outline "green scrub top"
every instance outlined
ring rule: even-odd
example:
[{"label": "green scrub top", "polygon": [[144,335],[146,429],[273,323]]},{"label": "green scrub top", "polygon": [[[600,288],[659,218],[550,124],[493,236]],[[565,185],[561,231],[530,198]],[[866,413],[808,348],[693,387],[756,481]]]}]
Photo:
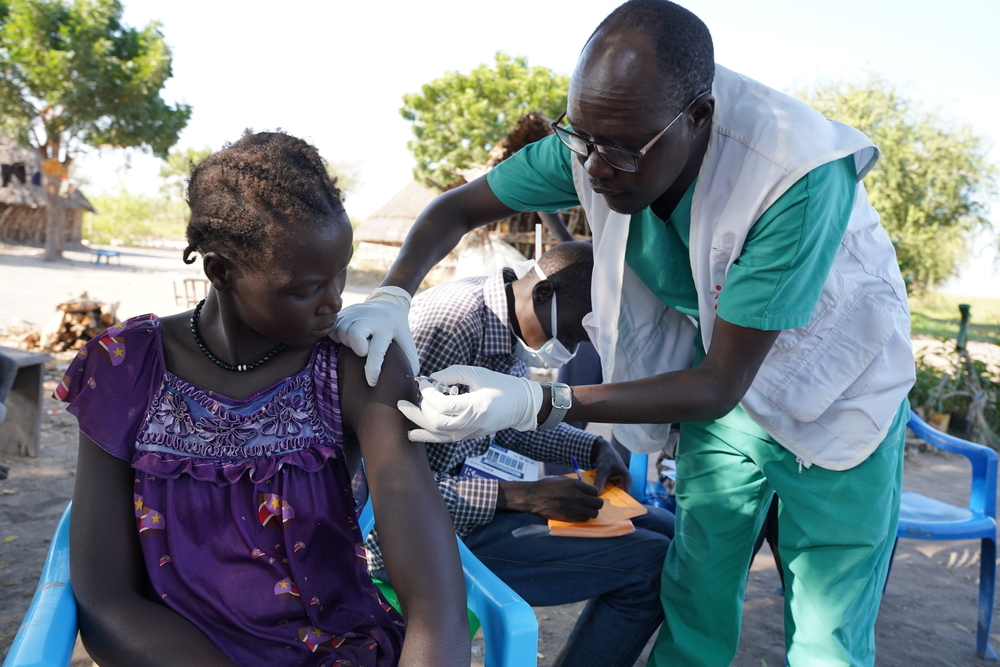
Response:
[{"label": "green scrub top", "polygon": [[[791,329],[807,325],[819,297],[850,219],[857,179],[852,155],[811,170],[768,208],[752,226],[737,261],[731,266],[717,303],[717,315],[731,324],[763,330]],[[689,256],[691,205],[696,182],[692,184],[665,223],[648,207],[631,216],[625,261],[649,289],[666,305],[698,319],[698,302]],[[489,187],[503,204],[518,211],[554,211],[580,205],[574,185],[572,169],[573,154],[553,135],[527,146],[491,170],[487,176]],[[722,420],[732,427],[758,435],[764,432],[739,408]],[[700,336],[696,336],[695,367],[706,354]]]}]

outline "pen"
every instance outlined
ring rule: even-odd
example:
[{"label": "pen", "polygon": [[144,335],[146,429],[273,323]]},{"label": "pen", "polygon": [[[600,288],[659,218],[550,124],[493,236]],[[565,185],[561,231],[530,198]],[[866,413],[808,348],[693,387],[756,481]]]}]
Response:
[{"label": "pen", "polygon": [[572,466],[576,475],[581,482],[585,482],[584,481],[579,463],[575,457],[576,456],[571,456],[571,460]]}]

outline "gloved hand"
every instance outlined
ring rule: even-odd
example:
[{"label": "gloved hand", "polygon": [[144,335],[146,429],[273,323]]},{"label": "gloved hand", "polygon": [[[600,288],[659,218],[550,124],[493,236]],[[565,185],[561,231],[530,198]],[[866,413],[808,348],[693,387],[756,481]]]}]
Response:
[{"label": "gloved hand", "polygon": [[409,361],[414,376],[419,374],[419,363],[416,349],[407,319],[411,300],[409,293],[397,286],[378,287],[363,303],[343,308],[329,337],[336,341],[349,346],[358,356],[366,357],[365,373],[368,384],[373,387],[377,384],[386,352],[391,342],[395,340]]},{"label": "gloved hand", "polygon": [[421,385],[422,404],[418,407],[407,401],[399,401],[397,405],[403,415],[422,428],[409,431],[409,440],[417,442],[449,442],[484,436],[509,428],[524,431],[535,429],[543,394],[539,383],[478,367],[456,365],[434,373],[429,377],[449,385],[460,384],[469,385],[470,393],[452,396],[443,394],[425,382]]}]

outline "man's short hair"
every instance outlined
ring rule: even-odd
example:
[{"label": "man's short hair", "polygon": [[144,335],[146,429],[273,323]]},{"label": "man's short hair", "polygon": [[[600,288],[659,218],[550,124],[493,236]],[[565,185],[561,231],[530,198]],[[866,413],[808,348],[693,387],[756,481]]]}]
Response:
[{"label": "man's short hair", "polygon": [[692,12],[668,0],[631,0],[620,6],[604,19],[591,36],[591,41],[597,34],[611,34],[634,30],[650,37],[654,44],[659,68],[674,89],[665,91],[676,104],[678,113],[699,94],[711,89],[715,71],[713,42],[707,26]]},{"label": "man's short hair", "polygon": [[582,312],[591,312],[591,286],[594,262],[593,246],[590,242],[575,241],[561,243],[555,246],[542,255],[538,262],[540,267],[559,295],[559,304],[574,308],[579,306]]}]

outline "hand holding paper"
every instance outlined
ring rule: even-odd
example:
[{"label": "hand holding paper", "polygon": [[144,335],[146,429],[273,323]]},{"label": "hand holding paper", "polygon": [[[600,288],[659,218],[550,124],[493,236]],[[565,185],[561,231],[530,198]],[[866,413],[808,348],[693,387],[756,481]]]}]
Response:
[{"label": "hand holding paper", "polygon": [[[549,521],[550,534],[554,535],[587,537],[607,537],[632,533],[635,529],[630,519],[647,513],[647,509],[621,489],[608,483],[599,497],[605,501],[599,512],[597,517],[583,522],[566,522],[553,520]],[[596,471],[582,471],[583,480],[592,485],[596,479]]]}]

